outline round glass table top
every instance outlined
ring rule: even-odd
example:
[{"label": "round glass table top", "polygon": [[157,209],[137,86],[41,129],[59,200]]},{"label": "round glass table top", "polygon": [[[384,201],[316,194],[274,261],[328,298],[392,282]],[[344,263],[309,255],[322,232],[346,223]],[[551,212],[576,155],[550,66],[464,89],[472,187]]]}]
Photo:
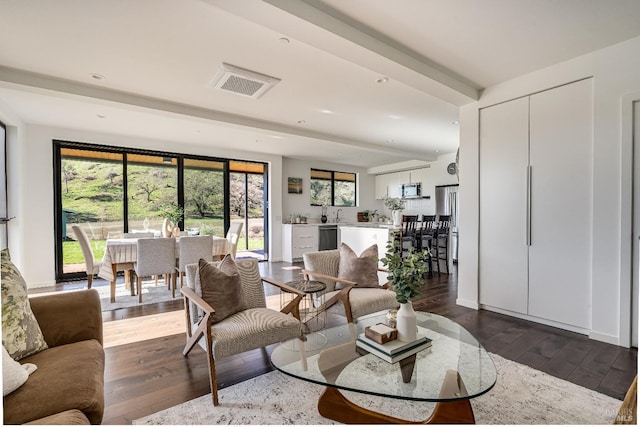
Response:
[{"label": "round glass table top", "polygon": [[[417,311],[417,321],[419,332],[431,340],[431,346],[416,353],[415,364],[410,381],[404,383],[400,363],[390,363],[377,356],[358,347],[355,342],[366,327],[387,321],[386,313],[361,317],[356,324],[345,324],[305,335],[306,341],[297,338],[278,345],[271,354],[271,361],[275,368],[284,373],[303,380],[326,386],[373,395],[410,400],[442,402],[474,398],[487,392],[494,386],[497,376],[496,370],[489,354],[468,331],[455,322],[441,316]],[[453,391],[442,388],[446,378],[453,372],[458,374],[460,387]],[[313,345],[317,340],[322,346]]]}]

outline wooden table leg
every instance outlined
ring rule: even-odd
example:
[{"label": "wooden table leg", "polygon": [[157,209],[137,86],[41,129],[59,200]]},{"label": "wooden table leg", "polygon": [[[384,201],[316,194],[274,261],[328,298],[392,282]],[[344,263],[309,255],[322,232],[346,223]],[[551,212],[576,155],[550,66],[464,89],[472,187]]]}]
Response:
[{"label": "wooden table leg", "polygon": [[[423,421],[409,421],[397,418],[361,407],[349,401],[337,388],[327,387],[318,402],[318,411],[324,417],[347,424],[471,424],[475,424],[474,414],[469,400],[465,399],[456,401],[438,402],[429,418]],[[446,376],[440,393],[440,397],[449,397],[449,393],[453,393],[452,397],[459,395],[465,395],[464,385],[457,371],[449,370]]]},{"label": "wooden table leg", "polygon": [[116,288],[117,268],[117,264],[113,263],[115,264],[112,264],[112,268],[113,278],[110,283],[110,301],[111,303],[115,303],[115,292]]},{"label": "wooden table leg", "polygon": [[411,380],[414,368],[415,367],[416,355],[413,355],[405,358],[399,361],[402,377],[404,383],[409,383]]}]

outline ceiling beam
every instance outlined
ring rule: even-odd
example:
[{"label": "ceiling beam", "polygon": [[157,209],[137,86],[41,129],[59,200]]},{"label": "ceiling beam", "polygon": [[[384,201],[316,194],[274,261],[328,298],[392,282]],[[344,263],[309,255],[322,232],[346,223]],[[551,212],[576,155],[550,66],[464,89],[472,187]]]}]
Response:
[{"label": "ceiling beam", "polygon": [[[420,75],[438,85],[430,84],[426,86],[430,94],[456,105],[463,105],[478,100],[481,88],[456,73],[413,51],[397,42],[330,7],[318,0],[264,0],[262,1],[306,21],[358,46]],[[217,6],[222,6],[221,2],[215,2]]]},{"label": "ceiling beam", "polygon": [[[358,140],[350,139],[335,135],[311,130],[298,128],[273,122],[206,108],[189,105],[91,85],[8,67],[0,66],[0,85],[11,88],[16,85],[21,89],[72,99],[102,103],[115,104],[119,107],[150,110],[156,113],[168,113],[223,123],[251,129],[265,130],[279,133],[363,148],[373,151],[391,154],[397,154],[399,150],[395,147],[388,147]],[[428,153],[402,150],[401,154],[423,160],[434,160]]]}]

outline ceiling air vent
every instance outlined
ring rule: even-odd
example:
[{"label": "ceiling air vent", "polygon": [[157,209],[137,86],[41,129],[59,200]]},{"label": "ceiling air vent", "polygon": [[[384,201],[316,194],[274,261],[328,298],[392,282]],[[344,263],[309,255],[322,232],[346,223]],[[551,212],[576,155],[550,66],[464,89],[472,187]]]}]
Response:
[{"label": "ceiling air vent", "polygon": [[214,88],[231,92],[241,95],[256,99],[260,97],[272,87],[280,81],[280,79],[269,76],[224,63],[223,63],[209,85]]}]

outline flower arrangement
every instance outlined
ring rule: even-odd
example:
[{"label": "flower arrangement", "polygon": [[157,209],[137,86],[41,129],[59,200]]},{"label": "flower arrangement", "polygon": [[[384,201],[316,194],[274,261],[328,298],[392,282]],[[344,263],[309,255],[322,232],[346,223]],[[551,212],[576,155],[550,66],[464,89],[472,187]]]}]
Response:
[{"label": "flower arrangement", "polygon": [[392,211],[400,211],[404,210],[406,200],[401,198],[392,198],[388,197],[384,199],[384,203],[386,207]]},{"label": "flower arrangement", "polygon": [[425,273],[429,271],[428,260],[430,255],[429,250],[415,251],[413,247],[409,249],[405,258],[402,257],[402,250],[400,240],[395,232],[394,235],[386,247],[387,251],[381,261],[388,271],[387,279],[389,280],[396,294],[396,300],[401,304],[407,303],[420,294],[419,288],[425,283],[424,277]]}]

